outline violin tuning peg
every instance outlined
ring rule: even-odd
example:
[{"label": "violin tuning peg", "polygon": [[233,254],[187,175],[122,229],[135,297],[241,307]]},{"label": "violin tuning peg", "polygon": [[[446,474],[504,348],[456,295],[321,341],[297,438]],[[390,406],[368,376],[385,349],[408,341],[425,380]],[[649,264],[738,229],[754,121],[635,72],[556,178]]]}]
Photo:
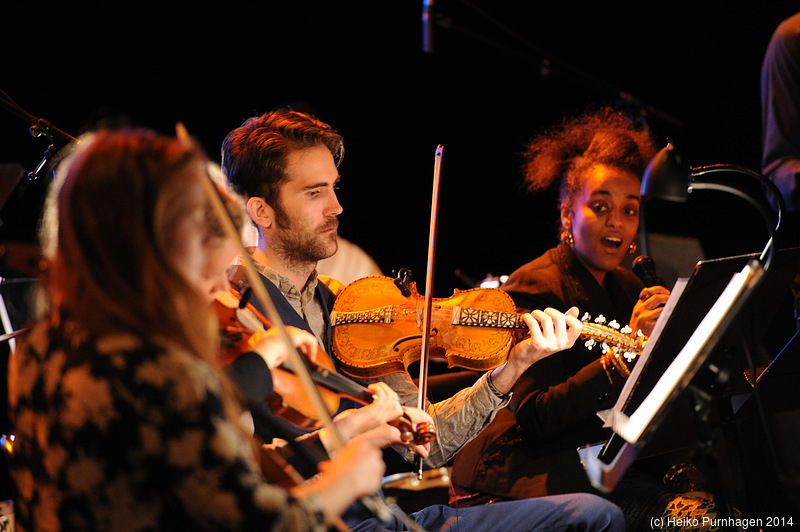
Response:
[{"label": "violin tuning peg", "polygon": [[624,334],[629,335],[632,333],[632,330],[629,325],[627,325],[623,327],[620,332]]},{"label": "violin tuning peg", "polygon": [[601,325],[605,324],[606,320],[606,318],[602,315],[600,315],[596,318],[595,318],[594,322]]},{"label": "violin tuning peg", "polygon": [[616,330],[617,330],[620,328],[620,324],[615,320],[613,320],[607,325],[610,327]]},{"label": "violin tuning peg", "polygon": [[580,319],[580,321],[585,322],[589,321],[591,318],[590,314],[587,312],[585,312],[583,316]]},{"label": "violin tuning peg", "polygon": [[590,350],[596,345],[596,341],[592,338],[591,338],[584,343],[586,344],[584,344],[587,349]]},{"label": "violin tuning peg", "polygon": [[624,354],[624,356],[627,362],[630,363],[636,358],[636,354],[630,351],[626,351]]}]

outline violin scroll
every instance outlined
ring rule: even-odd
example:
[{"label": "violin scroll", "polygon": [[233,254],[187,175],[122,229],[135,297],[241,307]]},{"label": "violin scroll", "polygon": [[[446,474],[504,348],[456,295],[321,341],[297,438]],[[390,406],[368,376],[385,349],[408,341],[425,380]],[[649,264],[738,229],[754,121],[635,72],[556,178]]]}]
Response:
[{"label": "violin scroll", "polygon": [[581,335],[582,339],[586,340],[585,347],[590,350],[599,342],[604,353],[611,349],[617,349],[630,364],[639,355],[649,339],[639,330],[634,334],[630,326],[621,327],[615,319],[607,323],[605,316],[599,315],[590,323],[590,317],[587,312],[580,318],[584,325]]},{"label": "violin scroll", "polygon": [[419,423],[415,426],[408,416],[403,416],[388,423],[397,428],[401,434],[401,441],[406,445],[422,445],[428,443],[434,439],[436,435],[436,430],[433,424],[427,422]]}]

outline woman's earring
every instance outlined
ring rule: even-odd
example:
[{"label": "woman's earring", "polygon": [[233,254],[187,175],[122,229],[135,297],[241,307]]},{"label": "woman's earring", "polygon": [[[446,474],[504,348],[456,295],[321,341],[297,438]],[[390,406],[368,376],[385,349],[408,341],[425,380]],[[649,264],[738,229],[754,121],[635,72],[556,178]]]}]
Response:
[{"label": "woman's earring", "polygon": [[637,246],[635,242],[632,242],[629,247],[628,249],[628,253],[629,255],[633,255],[636,251],[637,250]]},{"label": "woman's earring", "polygon": [[562,243],[572,246],[574,243],[574,238],[573,234],[569,231],[565,230],[561,234],[560,238]]}]

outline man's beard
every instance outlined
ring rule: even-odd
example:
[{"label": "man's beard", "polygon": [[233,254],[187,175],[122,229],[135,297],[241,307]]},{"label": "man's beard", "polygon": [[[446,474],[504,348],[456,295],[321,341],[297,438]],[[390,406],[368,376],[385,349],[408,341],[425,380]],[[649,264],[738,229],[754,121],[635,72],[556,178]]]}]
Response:
[{"label": "man's beard", "polygon": [[272,243],[273,250],[283,263],[289,264],[300,265],[317,262],[333,255],[338,248],[337,235],[336,231],[322,235],[321,232],[329,229],[338,227],[338,217],[332,217],[325,223],[310,230],[306,229],[300,230],[294,227],[302,225],[289,218],[284,211],[276,217],[276,225],[282,230],[275,234],[275,239]]}]

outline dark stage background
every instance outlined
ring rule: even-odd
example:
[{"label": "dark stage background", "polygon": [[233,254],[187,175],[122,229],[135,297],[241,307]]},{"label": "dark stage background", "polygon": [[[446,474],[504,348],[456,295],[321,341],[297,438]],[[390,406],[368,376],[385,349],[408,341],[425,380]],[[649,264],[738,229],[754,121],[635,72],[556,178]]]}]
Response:
[{"label": "dark stage background", "polygon": [[[624,103],[633,115],[646,121],[660,143],[670,137],[693,165],[734,162],[757,170],[760,156],[759,76],[762,55],[774,26],[797,9],[793,2],[743,2],[613,3],[435,0],[432,53],[422,51],[422,2],[284,2],[279,9],[264,3],[245,9],[234,3],[195,4],[175,14],[125,5],[85,15],[73,9],[38,9],[2,18],[3,63],[0,87],[27,112],[75,136],[99,121],[125,121],[170,133],[181,120],[215,160],[224,135],[248,117],[288,103],[312,111],[342,132],[347,142],[342,174],[340,234],[367,249],[387,274],[400,267],[410,267],[424,292],[434,154],[437,144],[444,144],[434,294],[441,298],[470,285],[456,270],[473,279],[508,273],[556,242],[556,212],[553,198],[528,196],[521,188],[518,153],[531,135],[593,103]],[[46,181],[23,178],[0,213],[2,241],[32,240]],[[0,109],[0,163],[19,164],[28,172],[40,162],[48,142],[30,137],[27,122]],[[722,233],[721,240],[736,240],[738,235]]]},{"label": "dark stage background", "polygon": [[[758,170],[760,157],[759,72],[764,51],[775,25],[798,9],[796,2],[699,0],[688,2],[546,2],[495,0],[434,0],[433,51],[423,52],[422,1],[344,2],[287,1],[244,8],[237,2],[178,5],[100,4],[95,11],[32,4],[5,10],[0,22],[0,87],[27,112],[75,136],[99,122],[126,122],[170,133],[182,121],[216,161],[223,137],[246,118],[286,104],[311,111],[343,133],[347,145],[342,171],[340,234],[370,252],[387,275],[401,267],[411,268],[424,294],[434,156],[437,144],[444,145],[434,290],[435,297],[446,297],[490,274],[507,274],[553,245],[557,239],[555,198],[529,195],[522,188],[518,154],[530,136],[591,104],[618,103],[649,126],[661,145],[670,137],[692,166],[727,162]],[[764,222],[748,208],[698,193],[692,209],[646,209],[648,229],[701,240],[707,257],[762,251]],[[48,179],[45,173],[36,181],[22,176],[0,211],[0,243],[33,241]],[[32,171],[42,159],[47,143],[28,134],[29,122],[0,107],[0,163]],[[788,338],[775,335],[766,358],[770,361]],[[681,243],[666,255],[687,252],[693,265],[692,247]],[[740,500],[770,499],[770,490]],[[15,285],[3,283],[5,303]],[[0,409],[0,433],[6,427],[4,409]],[[3,172],[7,187],[15,174]],[[789,387],[774,387],[778,397]]]}]

